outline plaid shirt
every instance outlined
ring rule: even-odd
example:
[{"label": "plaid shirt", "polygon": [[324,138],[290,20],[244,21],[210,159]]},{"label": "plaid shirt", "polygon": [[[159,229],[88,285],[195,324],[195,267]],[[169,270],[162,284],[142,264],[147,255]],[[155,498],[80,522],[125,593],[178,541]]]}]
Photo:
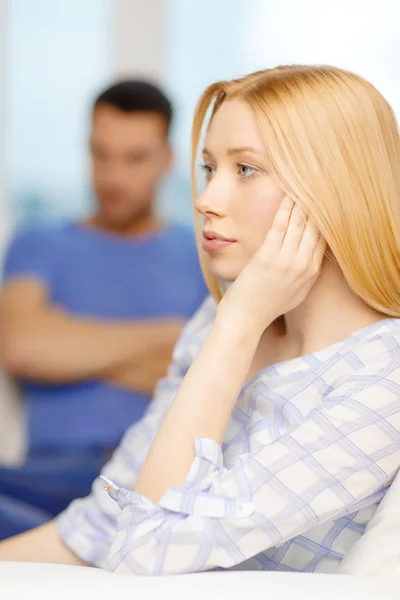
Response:
[{"label": "plaid shirt", "polygon": [[[85,561],[114,571],[148,575],[192,572],[217,568],[318,572],[334,572],[345,554],[361,535],[400,465],[400,319],[384,319],[321,351],[267,367],[244,386],[233,410],[221,448],[212,440],[198,438],[195,442],[196,457],[185,482],[178,488],[169,489],[157,506],[132,491],[136,478],[159,426],[185,374],[209,331],[215,312],[215,303],[209,298],[186,328],[176,348],[168,377],[160,382],[155,397],[142,421],[130,428],[113,457],[94,484],[90,497],[75,501],[57,520],[58,530],[65,543]],[[107,493],[104,481],[110,484]]]}]

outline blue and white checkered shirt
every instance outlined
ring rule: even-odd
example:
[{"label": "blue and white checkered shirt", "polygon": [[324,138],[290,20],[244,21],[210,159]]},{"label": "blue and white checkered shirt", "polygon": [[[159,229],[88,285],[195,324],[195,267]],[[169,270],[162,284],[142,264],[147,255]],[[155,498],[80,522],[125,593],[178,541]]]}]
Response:
[{"label": "blue and white checkered shirt", "polygon": [[233,410],[221,448],[213,440],[199,439],[195,441],[196,457],[185,482],[177,489],[170,489],[156,506],[131,490],[159,426],[185,374],[209,331],[215,312],[215,303],[209,298],[186,329],[176,348],[168,377],[161,382],[144,419],[129,429],[102,475],[110,485],[108,492],[104,490],[104,479],[98,478],[89,497],[74,502],[56,521],[63,541],[85,561],[114,571],[148,575],[182,573],[221,568],[317,572],[334,572],[345,554],[361,535],[400,465],[400,319],[384,319],[321,351],[265,368],[244,386]]}]

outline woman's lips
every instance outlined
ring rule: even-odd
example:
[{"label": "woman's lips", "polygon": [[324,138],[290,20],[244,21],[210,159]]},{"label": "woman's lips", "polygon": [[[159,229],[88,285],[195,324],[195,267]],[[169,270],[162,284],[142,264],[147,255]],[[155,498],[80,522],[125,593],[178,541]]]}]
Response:
[{"label": "woman's lips", "polygon": [[203,249],[208,253],[213,253],[223,249],[235,243],[235,240],[228,239],[221,235],[213,232],[203,231]]}]

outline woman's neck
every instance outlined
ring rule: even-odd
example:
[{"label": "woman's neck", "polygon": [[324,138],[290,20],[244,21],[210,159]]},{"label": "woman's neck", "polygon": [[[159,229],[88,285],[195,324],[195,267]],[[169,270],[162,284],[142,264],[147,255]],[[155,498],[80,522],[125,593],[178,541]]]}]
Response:
[{"label": "woman's neck", "polygon": [[356,331],[384,318],[386,316],[369,307],[351,291],[339,267],[331,259],[326,258],[323,265],[321,275],[305,300],[299,307],[284,316],[279,325],[282,342],[290,355],[299,356],[315,352],[346,338]]}]

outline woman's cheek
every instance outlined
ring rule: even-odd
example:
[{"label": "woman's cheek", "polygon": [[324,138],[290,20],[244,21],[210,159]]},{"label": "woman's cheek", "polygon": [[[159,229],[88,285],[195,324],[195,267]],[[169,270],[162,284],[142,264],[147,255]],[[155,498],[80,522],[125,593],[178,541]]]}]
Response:
[{"label": "woman's cheek", "polygon": [[250,226],[249,228],[252,233],[251,237],[253,249],[255,252],[265,239],[272,225],[275,214],[281,201],[272,202],[264,196],[257,201],[248,213],[248,218],[250,221]]}]

